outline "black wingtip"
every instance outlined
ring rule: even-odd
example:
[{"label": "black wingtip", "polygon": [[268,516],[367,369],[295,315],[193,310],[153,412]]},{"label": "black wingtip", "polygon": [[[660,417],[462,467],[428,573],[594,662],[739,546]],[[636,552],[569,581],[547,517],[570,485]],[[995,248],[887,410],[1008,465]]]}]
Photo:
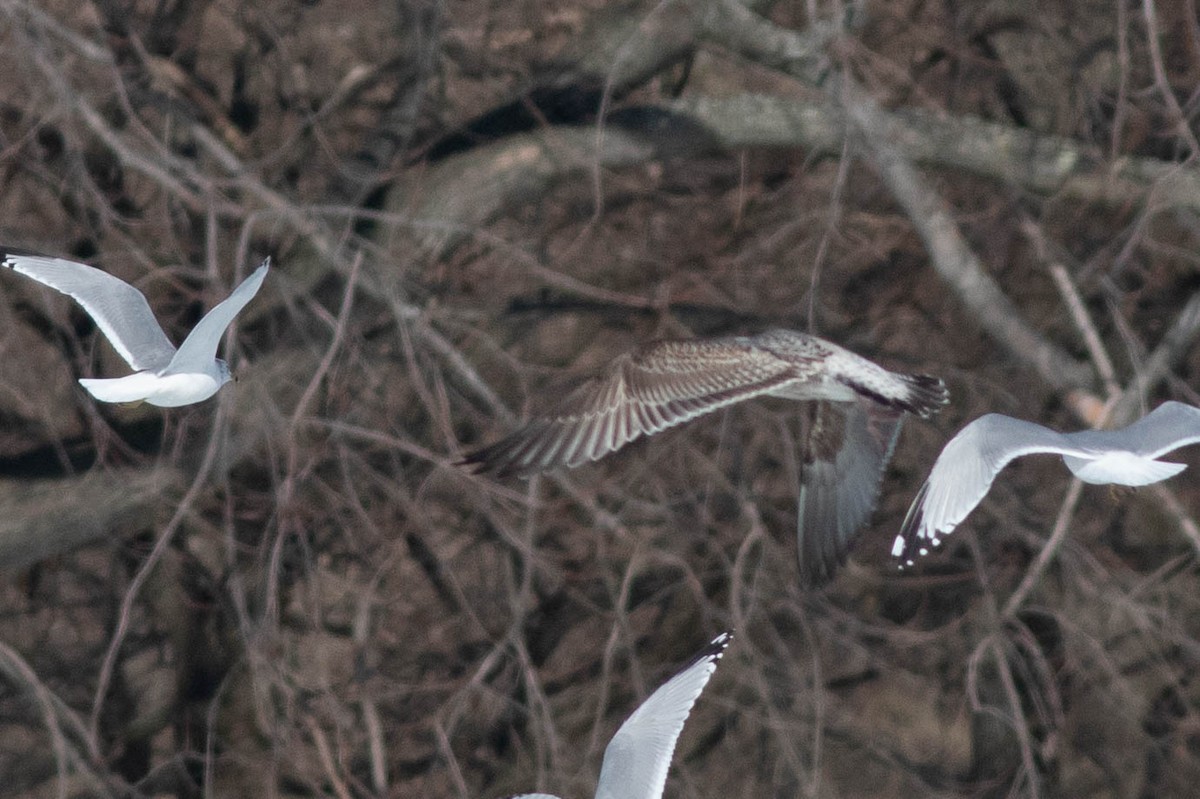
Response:
[{"label": "black wingtip", "polygon": [[502,479],[514,476],[522,477],[535,473],[536,469],[523,469],[514,457],[514,444],[515,436],[510,435],[491,445],[469,452],[453,465],[463,468],[476,475],[490,474]]},{"label": "black wingtip", "polygon": [[929,488],[929,482],[922,485],[914,499],[895,539],[893,545],[892,554],[898,561],[898,568],[902,570],[913,565],[921,547],[921,540],[917,534],[924,517],[924,504]]},{"label": "black wingtip", "polygon": [[698,653],[694,656],[688,666],[689,667],[703,661],[714,662],[718,661],[723,655],[734,637],[734,631],[725,631],[718,635]]},{"label": "black wingtip", "polygon": [[469,452],[461,459],[453,464],[475,475],[492,473],[499,477],[503,477],[512,472],[511,467],[505,464],[503,460],[495,459],[496,444]]},{"label": "black wingtip", "polygon": [[887,393],[881,393],[876,386],[850,380],[844,381],[858,393],[873,400],[881,406],[927,418],[936,413],[949,402],[949,392],[940,378],[922,374],[892,374],[903,383],[899,390],[895,387]]},{"label": "black wingtip", "polygon": [[945,405],[949,403],[949,393],[942,378],[923,374],[905,375],[906,381],[910,388],[906,410],[923,418],[928,418],[939,411]]}]

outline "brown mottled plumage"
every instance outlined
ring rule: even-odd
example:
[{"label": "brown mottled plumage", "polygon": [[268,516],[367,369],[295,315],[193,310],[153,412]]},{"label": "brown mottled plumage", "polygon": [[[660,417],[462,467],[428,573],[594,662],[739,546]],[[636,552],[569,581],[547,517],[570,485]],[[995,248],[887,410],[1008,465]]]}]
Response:
[{"label": "brown mottled plumage", "polygon": [[844,558],[853,537],[875,506],[882,476],[906,412],[928,417],[948,400],[943,381],[930,376],[895,374],[841,347],[811,335],[787,330],[772,330],[753,336],[654,342],[617,358],[608,368],[569,394],[553,412],[536,418],[499,442],[471,453],[461,463],[502,475],[525,475],[564,466],[573,467],[603,457],[642,436],[652,434],[735,403],[763,395],[813,402],[806,414],[799,505],[799,558],[806,583],[817,584],[827,581]]}]

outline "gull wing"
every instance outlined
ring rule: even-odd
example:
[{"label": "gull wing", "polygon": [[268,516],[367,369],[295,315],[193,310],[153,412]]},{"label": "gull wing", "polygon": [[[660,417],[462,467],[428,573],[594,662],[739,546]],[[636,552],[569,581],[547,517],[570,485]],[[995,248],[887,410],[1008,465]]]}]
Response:
[{"label": "gull wing", "polygon": [[713,640],[670,680],[658,688],[620,727],[606,749],[594,799],[661,799],[676,743],[692,707],[709,680],[732,637],[730,633],[723,633]]},{"label": "gull wing", "polygon": [[802,582],[810,586],[819,586],[830,579],[847,554],[854,537],[876,507],[883,474],[897,441],[903,418],[901,410],[880,405],[871,399],[860,398],[852,403],[812,402],[805,410],[806,415],[798,503],[798,553]]},{"label": "gull wing", "polygon": [[264,281],[270,264],[270,258],[268,258],[224,300],[213,308],[204,316],[187,337],[165,371],[172,374],[211,371],[218,345],[226,329],[236,316],[256,294]]},{"label": "gull wing", "polygon": [[1154,459],[1187,445],[1200,442],[1200,409],[1180,402],[1167,401],[1146,416],[1119,430],[1089,430],[1066,434],[1066,438],[1074,444],[1100,450],[1124,450],[1138,456]]},{"label": "gull wing", "polygon": [[167,366],[176,352],[152,312],[144,295],[133,286],[112,275],[90,266],[60,258],[3,247],[0,264],[72,297],[86,311],[120,356],[136,371],[158,371]]},{"label": "gull wing", "polygon": [[1097,457],[1097,451],[1073,438],[1038,424],[998,414],[987,414],[967,425],[945,446],[936,461],[929,477],[912,504],[893,545],[892,554],[908,565],[929,548],[938,544],[940,537],[948,534],[971,512],[987,493],[997,474],[1013,459],[1027,454],[1050,453],[1087,458]]},{"label": "gull wing", "polygon": [[501,474],[530,474],[563,465],[572,467],[601,458],[643,435],[650,435],[741,401],[766,394],[796,379],[795,366],[737,336],[719,339],[656,342],[618,358],[605,372],[580,385],[552,413],[537,418],[497,443],[468,454],[462,464],[477,465],[480,471],[495,471]]}]

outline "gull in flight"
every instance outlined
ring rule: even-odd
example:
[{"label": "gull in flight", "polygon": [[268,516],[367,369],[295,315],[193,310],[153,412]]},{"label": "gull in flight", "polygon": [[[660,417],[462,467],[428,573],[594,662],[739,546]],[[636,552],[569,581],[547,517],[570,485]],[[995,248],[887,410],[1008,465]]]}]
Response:
[{"label": "gull in flight", "polygon": [[232,320],[257,293],[269,269],[269,258],[227,297],[202,318],[178,349],[173,346],[155,318],[144,295],[132,285],[94,267],[64,259],[9,248],[0,250],[0,266],[20,273],[75,299],[96,323],[118,353],[136,372],[129,376],[111,379],[82,379],[78,382],[100,402],[144,402],[163,407],[178,407],[208,399],[232,377],[226,361],[215,357],[219,341]]},{"label": "gull in flight", "polygon": [[885,467],[891,457],[905,412],[927,418],[948,401],[945,386],[937,377],[893,373],[837,345],[809,334],[779,329],[751,336],[653,342],[617,358],[607,369],[568,394],[554,412],[536,418],[501,441],[468,454],[461,463],[500,474],[526,475],[562,466],[573,467],[600,458],[645,435],[650,435],[738,402],[765,395],[805,401],[798,508],[798,554],[803,582],[814,587],[829,580],[845,557],[855,535],[875,507]]},{"label": "gull in flight", "polygon": [[1166,453],[1200,441],[1200,409],[1171,400],[1127,427],[1117,430],[1089,430],[1063,434],[1038,424],[998,414],[987,414],[967,425],[945,446],[935,463],[929,477],[919,491],[894,542],[891,555],[902,560],[902,568],[938,545],[983,499],[998,473],[1012,460],[1023,455],[1046,453],[1060,455],[1070,471],[1084,483],[1142,486],[1164,480],[1186,469],[1185,464],[1157,460]]},{"label": "gull in flight", "polygon": [[[594,799],[661,799],[676,743],[692,707],[709,680],[732,637],[732,633],[721,633],[684,667],[646,699],[620,727],[606,748]],[[514,796],[508,799],[560,799],[550,794],[534,793]]]}]

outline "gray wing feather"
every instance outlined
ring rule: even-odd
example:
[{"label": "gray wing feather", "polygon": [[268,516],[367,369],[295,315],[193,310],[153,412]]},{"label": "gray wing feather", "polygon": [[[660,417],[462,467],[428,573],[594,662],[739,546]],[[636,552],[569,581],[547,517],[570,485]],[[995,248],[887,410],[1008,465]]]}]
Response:
[{"label": "gray wing feather", "polygon": [[848,552],[855,536],[876,506],[884,471],[893,452],[904,416],[900,410],[881,406],[871,400],[861,399],[851,403],[814,402],[807,411],[811,415],[806,426],[798,507],[798,552],[802,579],[808,586],[818,586],[830,579]]},{"label": "gray wing feather", "polygon": [[158,371],[167,366],[175,355],[176,351],[154,316],[144,295],[130,284],[91,266],[59,258],[5,248],[1,264],[74,298],[91,317],[121,357],[136,371]]},{"label": "gray wing feather", "polygon": [[716,638],[685,667],[652,694],[621,726],[606,749],[595,795],[596,799],[661,799],[676,743],[692,707],[709,680],[731,638],[728,632]]},{"label": "gray wing feather", "polygon": [[236,316],[257,293],[263,282],[269,268],[270,259],[268,258],[223,301],[210,310],[192,330],[170,362],[166,373],[206,372],[211,368],[220,341],[226,329]]},{"label": "gray wing feather", "polygon": [[1081,457],[1095,457],[1097,451],[1074,438],[1038,424],[998,414],[987,414],[967,425],[943,448],[928,478],[911,506],[893,545],[892,554],[908,563],[923,549],[937,544],[941,536],[948,534],[973,510],[987,493],[997,474],[1013,459],[1029,454],[1048,453]]},{"label": "gray wing feather", "polygon": [[1099,450],[1125,450],[1137,455],[1149,458],[1157,458],[1174,450],[1200,441],[1200,408],[1173,401],[1167,401],[1146,416],[1119,430],[1089,430],[1065,434],[1066,438],[1076,445]]}]

